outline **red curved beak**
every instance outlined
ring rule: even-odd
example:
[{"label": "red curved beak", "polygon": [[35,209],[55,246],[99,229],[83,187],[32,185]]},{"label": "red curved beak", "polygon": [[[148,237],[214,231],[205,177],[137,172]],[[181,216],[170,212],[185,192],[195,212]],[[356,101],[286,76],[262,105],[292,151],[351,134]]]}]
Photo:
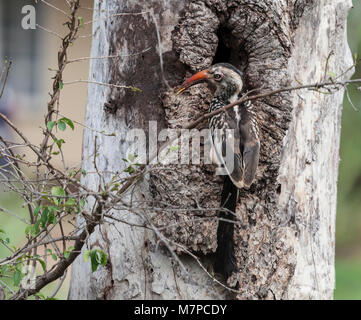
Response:
[{"label": "red curved beak", "polygon": [[205,69],[195,74],[184,82],[180,88],[177,92],[177,94],[179,94],[194,84],[198,83],[200,81],[205,80],[209,78],[208,69]]}]

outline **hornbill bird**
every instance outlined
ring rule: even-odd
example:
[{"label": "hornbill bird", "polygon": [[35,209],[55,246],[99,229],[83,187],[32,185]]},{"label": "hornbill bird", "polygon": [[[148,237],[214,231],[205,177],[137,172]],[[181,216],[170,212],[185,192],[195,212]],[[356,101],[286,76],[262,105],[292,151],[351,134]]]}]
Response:
[{"label": "hornbill bird", "polygon": [[[217,246],[214,271],[228,278],[237,268],[233,242],[234,223],[229,221],[234,221],[236,206],[238,199],[239,188],[249,187],[254,179],[259,160],[259,154],[260,146],[258,125],[250,102],[248,101],[215,115],[209,119],[210,139],[212,144],[211,158],[213,163],[224,166],[226,173],[224,180],[221,198],[221,212],[217,230]],[[194,85],[206,81],[215,88],[214,95],[209,107],[209,112],[213,111],[238,100],[243,88],[242,73],[235,67],[228,63],[217,63],[204,70],[197,73],[184,82],[177,93],[180,93]],[[229,149],[232,154],[232,162],[225,161],[225,156]],[[229,132],[234,132],[230,137]],[[232,131],[226,129],[233,129]]]}]

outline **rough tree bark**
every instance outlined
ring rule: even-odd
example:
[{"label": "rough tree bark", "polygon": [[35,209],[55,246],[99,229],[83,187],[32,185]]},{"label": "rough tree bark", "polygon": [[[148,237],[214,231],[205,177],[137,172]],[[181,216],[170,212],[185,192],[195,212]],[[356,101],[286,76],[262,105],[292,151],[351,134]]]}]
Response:
[{"label": "rough tree bark", "polygon": [[[181,96],[176,96],[172,88],[181,83],[187,75],[220,61],[232,63],[244,72],[247,89],[263,88],[273,89],[299,82],[306,84],[325,79],[329,70],[339,75],[353,64],[346,36],[346,19],[352,0],[290,0],[232,0],[148,1],[128,0],[94,0],[92,57],[140,52],[148,47],[152,48],[144,54],[113,59],[96,59],[91,62],[89,79],[94,81],[137,86],[142,89],[142,93],[89,84],[86,125],[98,131],[84,129],[83,168],[88,172],[95,172],[93,153],[97,147],[97,170],[106,172],[101,177],[88,173],[82,180],[91,188],[97,191],[99,185],[111,179],[111,172],[119,172],[126,167],[122,159],[130,146],[125,137],[130,128],[144,128],[147,132],[149,120],[157,121],[158,129],[182,126],[206,111],[211,92],[201,84]],[[239,220],[235,233],[236,250],[239,272],[227,281],[238,290],[230,296],[239,299],[332,299],[334,287],[334,256],[336,199],[340,128],[343,91],[332,95],[303,90],[271,96],[255,102],[261,133],[261,157],[256,179],[250,190],[242,190],[237,210]],[[80,256],[73,265],[69,299],[222,299],[228,297],[229,292],[210,279],[194,259],[176,249],[179,256],[191,275],[187,277],[150,230],[121,223],[101,225],[88,241],[88,247],[102,249],[108,253],[110,262],[92,274],[89,266]],[[178,224],[162,231],[163,235],[195,253],[208,268],[216,247],[216,221],[213,208],[219,207],[221,180],[213,174],[213,167],[202,163],[198,165],[154,166],[152,172],[125,200],[130,201],[145,199],[161,210],[151,212],[154,225],[160,227]],[[120,211],[113,213],[133,223],[143,223],[138,215]],[[118,12],[144,12],[140,14],[100,19]],[[113,136],[101,135],[100,131],[117,134]],[[162,40],[159,46],[157,32]]]}]

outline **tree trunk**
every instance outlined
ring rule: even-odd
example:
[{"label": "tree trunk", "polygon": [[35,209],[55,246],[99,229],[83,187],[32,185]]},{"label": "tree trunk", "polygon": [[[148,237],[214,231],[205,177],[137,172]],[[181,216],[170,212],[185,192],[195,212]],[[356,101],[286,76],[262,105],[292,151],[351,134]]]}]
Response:
[{"label": "tree trunk", "polygon": [[[256,178],[250,190],[241,190],[236,212],[238,217],[234,238],[239,272],[228,279],[228,285],[234,287],[238,293],[228,291],[211,279],[194,258],[184,252],[184,248],[195,254],[206,267],[210,268],[217,244],[215,208],[219,207],[221,180],[215,175],[213,166],[202,163],[198,165],[153,165],[148,176],[123,198],[129,204],[139,201],[149,204],[140,214],[119,210],[111,213],[129,223],[114,222],[101,224],[87,242],[87,248],[102,248],[109,256],[109,263],[92,274],[89,265],[80,257],[74,262],[69,299],[223,299],[230,296],[239,299],[332,299],[334,287],[334,256],[336,200],[340,129],[343,92],[328,94],[304,90],[284,93],[254,101],[261,132],[261,156]],[[346,37],[346,19],[352,0],[319,1],[249,0],[222,1],[218,0],[176,1],[94,0],[94,14],[92,56],[126,55],[120,58],[91,60],[89,80],[122,85],[133,85],[142,89],[142,93],[89,84],[85,126],[96,130],[85,129],[83,147],[83,169],[89,172],[82,179],[87,186],[96,191],[113,177],[111,172],[121,172],[127,166],[123,160],[131,143],[124,138],[131,128],[140,128],[151,134],[148,121],[157,121],[157,129],[181,127],[206,111],[211,93],[205,85],[194,86],[189,92],[178,97],[172,88],[182,83],[185,77],[216,62],[230,62],[244,72],[247,89],[275,89],[285,86],[318,82],[329,76],[328,71],[341,74],[353,64]],[[159,244],[159,237],[166,237],[174,245],[174,250],[189,273],[188,277],[164,245]],[[133,226],[144,223],[144,216],[150,216],[152,225],[161,231],[162,236],[146,228]],[[137,15],[109,16],[121,12],[143,12]],[[129,55],[149,48],[151,49],[139,55]],[[204,123],[198,129],[208,126]]]}]

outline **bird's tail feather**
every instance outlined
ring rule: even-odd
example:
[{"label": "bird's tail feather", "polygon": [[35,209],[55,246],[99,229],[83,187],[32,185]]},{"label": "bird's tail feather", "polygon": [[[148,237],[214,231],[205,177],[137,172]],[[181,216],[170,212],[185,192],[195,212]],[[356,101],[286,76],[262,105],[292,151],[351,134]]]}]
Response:
[{"label": "bird's tail feather", "polygon": [[[228,278],[233,272],[237,270],[237,266],[234,248],[233,233],[234,235],[234,222],[219,220],[217,232],[217,243],[216,258],[214,268],[215,272],[219,273]],[[225,176],[221,199],[221,207],[227,210],[219,212],[219,217],[225,219],[234,221],[235,219],[235,211],[238,198],[238,189],[232,182],[229,176]]]}]

